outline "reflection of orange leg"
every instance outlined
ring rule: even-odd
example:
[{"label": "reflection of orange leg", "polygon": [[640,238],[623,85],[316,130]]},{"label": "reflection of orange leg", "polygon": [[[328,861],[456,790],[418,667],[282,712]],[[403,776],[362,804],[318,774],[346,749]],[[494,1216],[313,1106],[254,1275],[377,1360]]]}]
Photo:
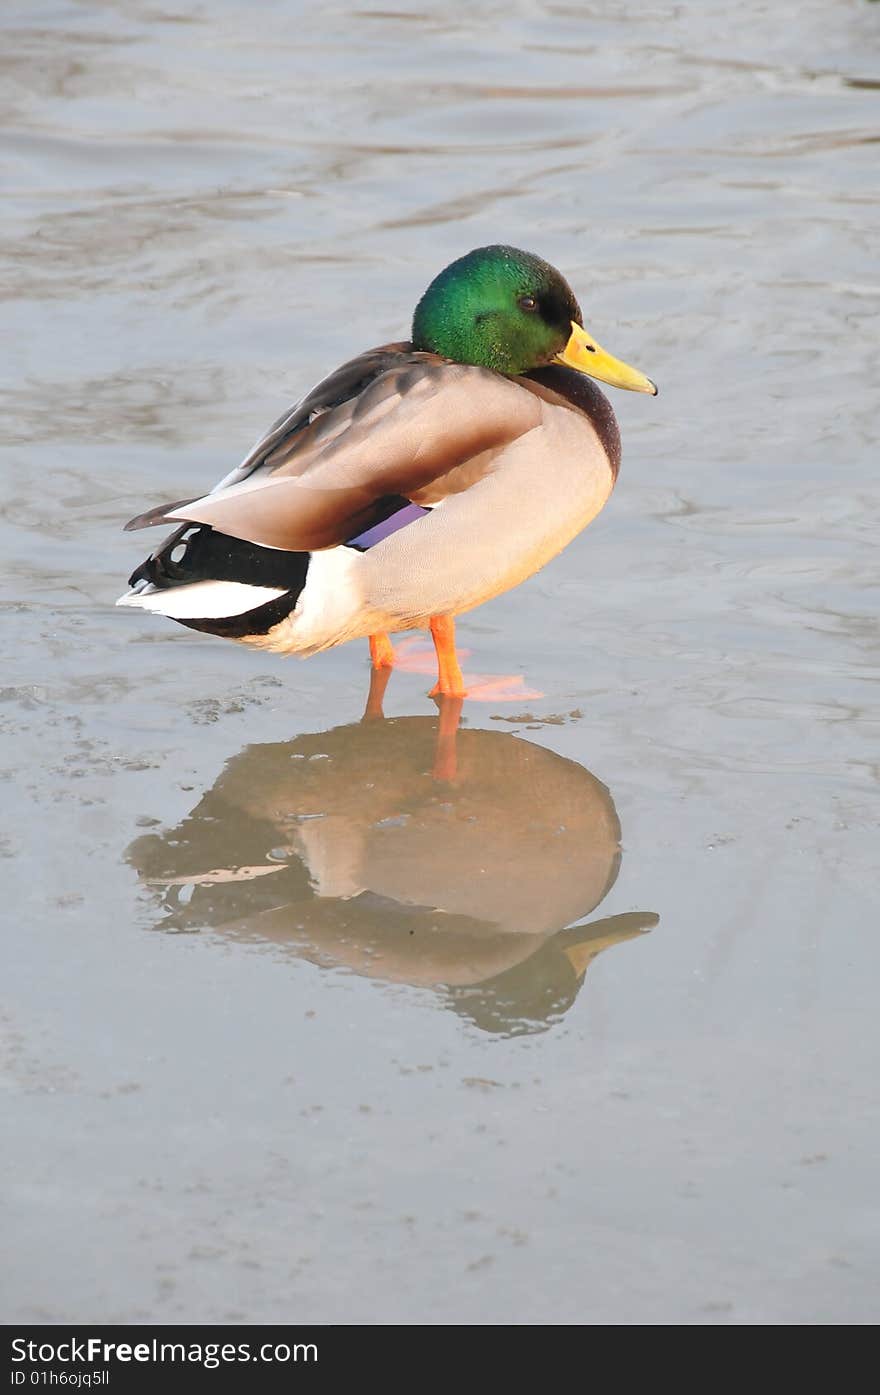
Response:
[{"label": "reflection of orange leg", "polygon": [[431,696],[445,695],[452,697],[465,697],[464,683],[455,648],[455,624],[453,615],[431,616],[430,626],[438,661],[438,682],[431,691]]},{"label": "reflection of orange leg", "polygon": [[391,667],[372,667],[370,678],[370,687],[366,705],[362,720],[366,721],[376,719],[380,720],[384,718],[383,701],[385,693],[391,674]]},{"label": "reflection of orange leg", "polygon": [[439,716],[433,776],[437,781],[453,781],[457,772],[457,754],[456,747],[457,735],[463,703],[463,698],[440,695],[436,700],[438,704]]},{"label": "reflection of orange leg", "polygon": [[395,653],[393,647],[386,632],[379,632],[369,636],[370,653],[373,669],[393,668]]}]

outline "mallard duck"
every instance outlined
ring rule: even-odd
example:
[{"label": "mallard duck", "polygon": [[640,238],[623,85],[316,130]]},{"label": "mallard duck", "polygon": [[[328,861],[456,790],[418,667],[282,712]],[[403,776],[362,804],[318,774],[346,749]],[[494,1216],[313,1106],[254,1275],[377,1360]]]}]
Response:
[{"label": "mallard duck", "polygon": [[562,550],[600,511],[612,492],[620,461],[620,437],[611,406],[592,380],[656,395],[652,380],[605,352],[586,329],[573,291],[555,268],[531,253],[498,245],[476,249],[448,265],[431,283],[415,309],[411,341],[382,345],[343,364],[275,423],[238,466],[205,495],[153,508],[128,522],[128,530],[171,522],[176,529],[133,574],[119,604],[159,612],[190,628],[238,640],[271,651],[306,656],[354,638],[369,638],[374,669],[394,664],[390,634],[419,627],[432,633],[438,662],[437,694],[464,696],[465,688],[455,648],[454,618],[526,580]]}]

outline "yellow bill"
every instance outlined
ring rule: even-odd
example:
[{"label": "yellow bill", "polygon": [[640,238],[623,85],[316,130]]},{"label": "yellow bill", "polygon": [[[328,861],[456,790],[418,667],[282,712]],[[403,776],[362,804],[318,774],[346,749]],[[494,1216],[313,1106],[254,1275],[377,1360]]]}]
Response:
[{"label": "yellow bill", "polygon": [[556,356],[556,361],[612,386],[657,395],[658,390],[655,384],[645,375],[609,354],[576,322],[571,321],[572,332],[564,350]]}]

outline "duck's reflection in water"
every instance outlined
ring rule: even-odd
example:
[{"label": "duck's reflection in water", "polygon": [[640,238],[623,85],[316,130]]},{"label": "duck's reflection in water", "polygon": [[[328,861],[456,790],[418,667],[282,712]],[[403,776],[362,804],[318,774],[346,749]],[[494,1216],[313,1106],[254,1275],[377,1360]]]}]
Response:
[{"label": "duck's reflection in water", "polygon": [[436,989],[450,1006],[488,1031],[506,1033],[541,1030],[568,1010],[596,953],[653,927],[658,918],[649,912],[621,915],[566,929],[598,907],[616,879],[620,861],[620,825],[608,789],[581,765],[508,733],[457,729],[458,709],[447,705],[438,716],[369,721],[279,743],[249,746],[231,761],[191,814],[166,835],[145,835],[132,844],[127,855],[143,880],[164,894],[165,914],[156,927],[174,932],[214,927],[226,935],[271,943],[322,966],[344,967],[362,976]]}]

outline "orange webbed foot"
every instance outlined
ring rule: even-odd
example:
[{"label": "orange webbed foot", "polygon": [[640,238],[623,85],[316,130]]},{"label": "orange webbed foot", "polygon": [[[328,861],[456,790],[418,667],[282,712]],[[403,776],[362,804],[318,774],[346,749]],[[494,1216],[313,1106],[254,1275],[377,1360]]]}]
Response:
[{"label": "orange webbed foot", "polygon": [[[438,701],[448,697],[465,697],[471,701],[501,703],[537,700],[544,696],[542,692],[527,685],[523,675],[498,675],[463,672],[457,662],[471,657],[471,650],[454,648],[460,688],[457,692],[452,686],[444,688],[441,676],[428,695]],[[394,651],[394,666],[401,672],[427,676],[441,668],[439,658],[436,652],[436,638],[434,650],[419,637],[410,636],[403,639]]]}]

